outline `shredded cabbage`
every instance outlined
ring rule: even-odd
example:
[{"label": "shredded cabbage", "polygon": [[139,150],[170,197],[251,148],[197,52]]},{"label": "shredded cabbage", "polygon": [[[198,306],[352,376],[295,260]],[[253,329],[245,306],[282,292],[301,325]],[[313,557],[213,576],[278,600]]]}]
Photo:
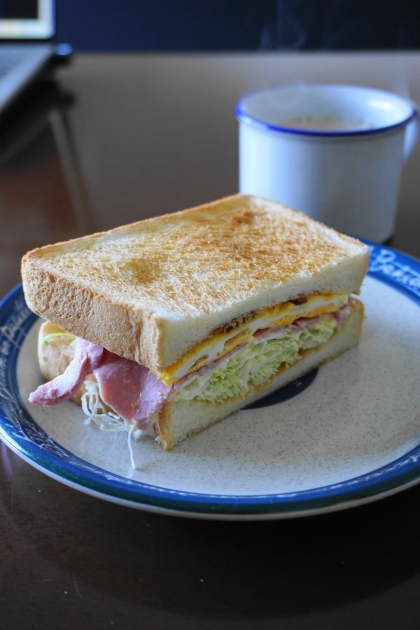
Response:
[{"label": "shredded cabbage", "polygon": [[94,381],[85,381],[86,391],[81,398],[82,408],[87,418],[83,424],[90,425],[93,423],[99,427],[99,429],[105,432],[111,432],[128,431],[128,446],[132,468],[136,469],[131,440],[133,439],[137,441],[143,434],[151,435],[150,430],[146,430],[136,429],[136,422],[134,421],[127,425],[122,417],[112,412],[106,410],[105,406],[100,396],[98,383]]},{"label": "shredded cabbage", "polygon": [[247,395],[250,387],[261,385],[277,372],[282,364],[291,365],[298,360],[300,351],[315,347],[324,343],[329,339],[337,325],[334,317],[327,315],[322,317],[320,322],[302,330],[295,330],[287,327],[274,332],[263,339],[253,337],[241,350],[221,361],[214,369],[205,371],[191,376],[175,394],[175,399],[190,400],[203,400],[215,403],[220,402],[232,397],[243,397]]},{"label": "shredded cabbage", "polygon": [[128,430],[126,426],[123,418],[116,414],[106,410],[102,399],[100,398],[99,387],[97,383],[93,381],[85,381],[86,391],[81,398],[82,408],[84,412],[88,417],[85,422],[85,425],[89,425],[95,423],[101,430],[109,432]]}]

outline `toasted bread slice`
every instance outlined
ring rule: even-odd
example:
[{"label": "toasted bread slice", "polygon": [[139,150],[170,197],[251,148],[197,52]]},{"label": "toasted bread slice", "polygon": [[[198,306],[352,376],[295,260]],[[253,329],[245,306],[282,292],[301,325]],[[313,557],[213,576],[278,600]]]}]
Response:
[{"label": "toasted bread slice", "polygon": [[22,268],[23,285],[27,304],[33,311],[69,332],[100,345],[117,354],[144,364],[153,370],[162,371],[217,328],[256,309],[260,309],[313,293],[358,293],[368,265],[368,247],[354,239],[344,236],[281,204],[248,195],[236,195],[200,207],[136,223],[106,232],[34,250],[23,257]]},{"label": "toasted bread slice", "polygon": [[[243,407],[251,404],[284,386],[320,365],[334,358],[343,352],[358,345],[365,310],[361,302],[354,300],[351,313],[345,322],[330,338],[325,344],[312,349],[303,351],[299,360],[290,367],[281,366],[276,374],[261,386],[250,389],[247,398],[231,398],[222,403],[214,404],[208,402],[196,400],[187,401],[170,398],[159,412],[150,420],[165,450],[170,450],[181,441],[203,430],[236,412]],[[40,328],[39,359],[43,376],[48,382],[63,372],[73,357],[73,350],[66,339],[58,335],[49,343],[43,344],[42,340],[52,333],[59,333],[60,329],[47,322]],[[72,400],[79,405],[85,389],[84,384]],[[90,374],[88,380],[95,380],[94,374]]]}]

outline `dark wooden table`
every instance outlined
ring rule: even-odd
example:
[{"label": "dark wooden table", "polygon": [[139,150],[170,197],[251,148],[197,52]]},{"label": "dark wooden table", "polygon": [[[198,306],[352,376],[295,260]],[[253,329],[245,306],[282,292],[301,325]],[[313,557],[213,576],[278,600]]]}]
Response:
[{"label": "dark wooden table", "polygon": [[[0,629],[24,629],[226,629],[266,628],[340,630],[388,628],[413,629],[420,627],[420,485],[364,507],[307,518],[266,522],[208,522],[158,515],[114,505],[72,490],[32,468],[0,443]],[[246,91],[293,81],[355,82],[409,94],[420,101],[419,54],[395,55],[79,56],[57,83],[46,81],[36,87],[0,124],[0,289],[2,295],[20,281],[19,265],[22,254],[33,247],[209,201],[237,191],[237,125],[232,112],[234,102]],[[394,247],[420,257],[420,152],[418,146],[403,171]]]}]

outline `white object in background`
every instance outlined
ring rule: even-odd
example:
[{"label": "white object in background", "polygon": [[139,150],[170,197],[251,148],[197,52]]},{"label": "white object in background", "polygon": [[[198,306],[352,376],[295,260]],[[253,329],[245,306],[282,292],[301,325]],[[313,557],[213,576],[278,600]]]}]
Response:
[{"label": "white object in background", "polygon": [[266,90],[245,96],[236,105],[235,112],[240,124],[240,192],[262,196],[289,205],[342,232],[379,242],[387,240],[393,233],[401,168],[403,163],[416,143],[419,132],[419,115],[417,107],[411,102],[390,93],[364,87],[332,85],[307,85]]}]

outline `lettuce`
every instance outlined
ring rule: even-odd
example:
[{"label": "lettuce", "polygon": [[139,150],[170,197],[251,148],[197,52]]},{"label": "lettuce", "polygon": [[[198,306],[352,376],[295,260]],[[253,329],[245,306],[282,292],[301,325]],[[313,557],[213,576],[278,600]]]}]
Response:
[{"label": "lettuce", "polygon": [[335,318],[330,315],[321,316],[321,321],[303,330],[296,330],[287,327],[274,332],[263,339],[253,337],[243,348],[221,360],[213,369],[192,374],[179,389],[175,395],[175,399],[192,400],[201,400],[215,403],[224,401],[232,397],[245,397],[248,393],[250,386],[259,386],[269,380],[278,370],[282,365],[291,365],[298,360],[300,351],[319,346],[328,340],[337,326]]}]

